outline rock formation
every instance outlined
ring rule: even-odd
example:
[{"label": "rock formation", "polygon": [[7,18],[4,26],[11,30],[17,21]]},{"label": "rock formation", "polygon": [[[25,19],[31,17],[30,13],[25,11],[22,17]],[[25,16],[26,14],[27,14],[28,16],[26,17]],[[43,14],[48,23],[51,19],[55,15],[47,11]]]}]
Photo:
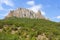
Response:
[{"label": "rock formation", "polygon": [[5,17],[7,18],[12,17],[23,18],[36,18],[41,19],[45,19],[45,18],[41,13],[39,10],[37,13],[36,13],[31,10],[30,10],[23,8],[18,8],[18,9],[10,11],[9,14]]}]

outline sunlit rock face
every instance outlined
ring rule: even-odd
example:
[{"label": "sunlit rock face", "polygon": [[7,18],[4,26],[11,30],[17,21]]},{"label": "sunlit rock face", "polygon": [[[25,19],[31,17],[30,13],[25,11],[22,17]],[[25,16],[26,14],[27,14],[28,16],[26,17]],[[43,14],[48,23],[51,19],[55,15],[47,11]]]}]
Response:
[{"label": "sunlit rock face", "polygon": [[37,13],[36,13],[31,10],[23,8],[18,8],[18,9],[10,11],[6,17],[7,18],[12,17],[23,18],[36,18],[41,19],[45,19],[45,18],[41,13],[39,10]]}]

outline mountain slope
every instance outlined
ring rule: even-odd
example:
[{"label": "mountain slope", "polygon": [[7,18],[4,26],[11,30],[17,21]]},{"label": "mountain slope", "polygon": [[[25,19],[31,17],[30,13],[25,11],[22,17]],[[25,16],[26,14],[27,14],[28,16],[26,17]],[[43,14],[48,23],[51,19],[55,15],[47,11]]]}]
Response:
[{"label": "mountain slope", "polygon": [[9,19],[0,20],[0,40],[60,40],[60,30],[59,32],[60,28],[60,23],[53,22],[48,20],[42,19],[37,19],[23,18],[7,18]]}]

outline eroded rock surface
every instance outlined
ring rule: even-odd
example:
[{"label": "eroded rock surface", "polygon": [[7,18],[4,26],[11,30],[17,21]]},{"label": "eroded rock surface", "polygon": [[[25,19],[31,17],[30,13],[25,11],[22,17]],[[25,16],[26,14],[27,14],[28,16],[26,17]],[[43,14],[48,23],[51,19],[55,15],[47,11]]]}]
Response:
[{"label": "eroded rock surface", "polygon": [[10,11],[8,15],[7,14],[6,18],[13,17],[24,18],[34,18],[45,19],[45,18],[41,13],[39,10],[37,13],[36,13],[31,10],[30,10],[23,8],[18,8],[18,9]]}]

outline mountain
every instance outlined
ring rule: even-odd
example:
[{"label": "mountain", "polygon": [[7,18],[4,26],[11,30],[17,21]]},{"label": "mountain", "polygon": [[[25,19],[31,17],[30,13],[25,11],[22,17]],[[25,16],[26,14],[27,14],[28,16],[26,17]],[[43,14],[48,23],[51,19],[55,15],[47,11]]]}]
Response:
[{"label": "mountain", "polygon": [[40,11],[37,12],[37,13],[27,9],[23,8],[18,8],[18,9],[10,11],[6,17],[5,18],[5,19],[0,20],[0,40],[60,40],[60,23],[58,22],[54,22],[49,20],[45,20],[47,19],[42,15]]},{"label": "mountain", "polygon": [[23,18],[34,18],[38,19],[36,18],[41,19],[45,19],[45,18],[41,13],[39,10],[37,13],[32,11],[33,10],[31,10],[24,8],[18,8],[15,10],[10,11],[6,17],[7,18],[12,17]]},{"label": "mountain", "polygon": [[12,18],[8,18],[6,19],[0,20],[0,40],[60,40],[60,23],[55,22],[43,19],[34,19],[26,18],[22,18],[10,17]]}]

